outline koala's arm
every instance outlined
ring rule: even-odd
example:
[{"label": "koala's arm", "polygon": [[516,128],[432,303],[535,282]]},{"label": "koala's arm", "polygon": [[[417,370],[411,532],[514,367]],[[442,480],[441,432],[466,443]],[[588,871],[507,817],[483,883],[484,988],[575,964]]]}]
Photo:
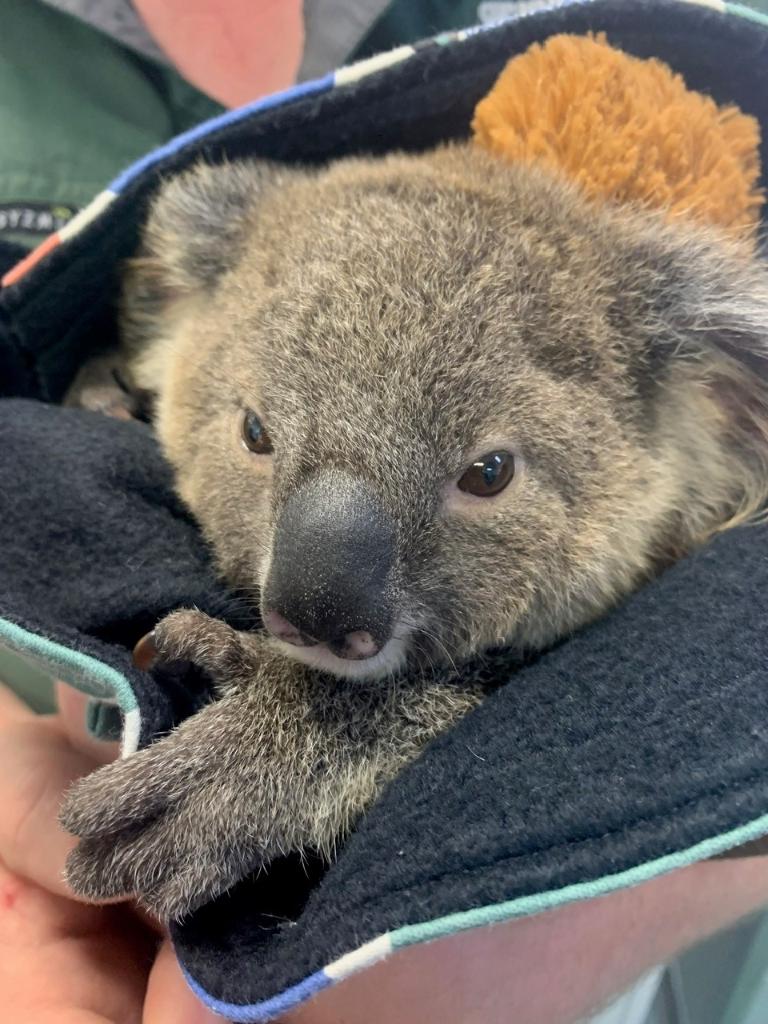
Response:
[{"label": "koala's arm", "polygon": [[61,817],[64,826],[82,840],[67,862],[67,879],[76,892],[89,898],[103,899],[132,894],[158,917],[178,919],[232,885],[247,873],[287,852],[310,848],[326,856],[383,787],[430,740],[480,701],[481,690],[433,681],[360,683],[322,678],[276,653],[261,634],[240,633],[200,612],[172,613],[154,631],[161,658],[193,660],[217,679],[222,696],[145,750],[99,770],[78,783],[67,795]]}]

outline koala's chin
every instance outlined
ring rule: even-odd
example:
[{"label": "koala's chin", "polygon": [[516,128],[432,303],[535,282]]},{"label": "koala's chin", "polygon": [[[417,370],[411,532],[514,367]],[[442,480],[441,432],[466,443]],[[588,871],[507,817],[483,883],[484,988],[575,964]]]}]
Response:
[{"label": "koala's chin", "polygon": [[403,625],[396,629],[392,636],[376,654],[366,658],[341,657],[333,652],[327,644],[318,644],[296,645],[274,637],[272,641],[274,647],[286,656],[303,664],[312,669],[341,678],[363,681],[374,681],[398,674],[408,664],[410,627]]}]

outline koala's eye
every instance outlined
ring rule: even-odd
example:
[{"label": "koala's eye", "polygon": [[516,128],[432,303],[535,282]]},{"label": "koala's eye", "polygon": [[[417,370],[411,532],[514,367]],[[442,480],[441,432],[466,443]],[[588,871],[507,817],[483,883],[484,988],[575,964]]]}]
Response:
[{"label": "koala's eye", "polygon": [[457,485],[460,490],[479,497],[488,497],[496,495],[506,488],[513,478],[515,473],[515,458],[511,453],[504,451],[496,451],[484,455],[477,459],[465,472],[458,481]]},{"label": "koala's eye", "polygon": [[243,441],[247,448],[256,454],[270,454],[273,450],[271,438],[257,415],[252,410],[247,410],[244,416],[242,428],[242,435]]}]

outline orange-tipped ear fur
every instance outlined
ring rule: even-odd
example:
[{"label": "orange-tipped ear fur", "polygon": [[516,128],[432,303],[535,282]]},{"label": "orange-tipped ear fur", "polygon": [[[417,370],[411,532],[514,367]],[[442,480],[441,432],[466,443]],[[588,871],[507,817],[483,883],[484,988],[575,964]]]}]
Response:
[{"label": "orange-tipped ear fur", "polygon": [[538,162],[562,171],[592,198],[635,203],[668,211],[670,217],[690,217],[725,230],[732,237],[754,242],[764,197],[759,187],[759,123],[733,105],[720,107],[710,98],[687,88],[682,78],[659,60],[634,58],[608,45],[604,33],[596,36],[554,36],[542,45],[536,44],[509,62],[489,94],[478,104],[472,126],[476,143],[490,152],[512,161]]}]

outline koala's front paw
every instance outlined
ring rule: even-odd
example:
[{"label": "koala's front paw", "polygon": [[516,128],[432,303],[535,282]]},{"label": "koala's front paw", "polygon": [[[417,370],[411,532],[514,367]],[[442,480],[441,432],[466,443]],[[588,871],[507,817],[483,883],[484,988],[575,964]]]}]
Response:
[{"label": "koala's front paw", "polygon": [[[207,706],[166,737],[126,759],[102,768],[76,783],[66,796],[60,816],[65,828],[82,839],[67,861],[66,874],[70,885],[79,895],[99,900],[132,895],[161,918],[178,918],[226,887],[259,862],[259,848],[242,825],[243,780],[232,770],[231,757],[239,751],[247,728],[247,710],[237,686],[255,672],[260,641],[198,612],[184,611],[171,614],[156,627],[153,644],[160,659],[193,661],[210,673],[225,692],[221,700]],[[246,782],[252,786],[259,780],[251,773]]]},{"label": "koala's front paw", "polygon": [[[176,775],[196,782],[198,774],[207,770],[212,752],[203,745],[203,735],[226,725],[216,721],[223,716],[224,708],[212,703],[168,736],[129,758],[101,769],[79,781],[66,795],[60,817],[65,829],[82,838],[97,838],[152,818],[165,806],[178,787]],[[167,615],[154,629],[151,641],[153,659],[160,661],[190,661],[207,671],[223,691],[256,670],[258,638],[244,637],[226,624],[200,612],[184,610]]]},{"label": "koala's front paw", "polygon": [[[109,834],[83,839],[66,861],[66,879],[74,891],[87,898],[97,900],[131,896],[160,919],[178,920],[232,884],[259,863],[258,853],[251,848],[241,848],[237,820],[226,820],[227,802],[222,793],[223,779],[214,778],[206,784],[171,774],[164,804],[139,823],[129,816],[128,823]],[[119,764],[99,772],[110,814],[116,816],[106,789],[125,784]],[[151,770],[175,770],[174,765],[155,761]],[[131,774],[131,784],[136,779],[135,770]],[[77,804],[78,794],[73,793],[73,801]]]},{"label": "koala's front paw", "polygon": [[263,635],[240,633],[222,621],[197,610],[181,610],[169,614],[157,624],[147,639],[149,651],[156,659],[163,662],[184,661],[192,662],[212,676],[221,690],[239,682],[247,682],[257,668],[265,641]]}]

